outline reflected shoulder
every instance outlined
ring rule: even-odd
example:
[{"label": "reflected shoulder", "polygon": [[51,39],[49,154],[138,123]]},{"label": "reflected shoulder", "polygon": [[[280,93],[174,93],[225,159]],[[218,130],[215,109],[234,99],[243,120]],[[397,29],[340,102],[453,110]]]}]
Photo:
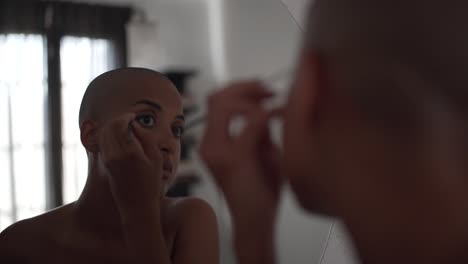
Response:
[{"label": "reflected shoulder", "polygon": [[2,232],[0,234],[0,255],[4,256],[5,255],[19,254],[20,256],[27,255],[32,250],[36,250],[45,244],[54,236],[54,230],[58,230],[66,221],[70,206],[64,206],[38,216],[16,222],[8,227]]},{"label": "reflected shoulder", "polygon": [[0,263],[7,263],[12,261],[19,262],[25,257],[29,251],[31,238],[34,236],[30,227],[29,220],[24,220],[13,224],[8,227],[0,233]]},{"label": "reflected shoulder", "polygon": [[199,198],[191,197],[185,198],[166,198],[166,203],[169,210],[174,210],[177,214],[181,214],[186,216],[191,215],[192,217],[195,215],[202,215],[215,216],[214,211],[210,204],[204,200]]}]

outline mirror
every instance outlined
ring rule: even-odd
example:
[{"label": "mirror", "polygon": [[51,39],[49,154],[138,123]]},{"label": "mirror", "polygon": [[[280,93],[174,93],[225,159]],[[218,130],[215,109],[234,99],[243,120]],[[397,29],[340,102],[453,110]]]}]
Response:
[{"label": "mirror", "polygon": [[[297,52],[301,44],[301,30],[291,13],[296,14],[297,5],[290,10],[280,0],[238,0],[234,1],[214,0],[159,0],[155,1],[137,0],[91,0],[79,2],[124,8],[129,7],[133,10],[126,24],[126,41],[117,44],[106,41],[106,36],[83,37],[79,27],[68,36],[61,39],[62,75],[57,81],[62,83],[62,107],[53,104],[51,109],[62,109],[52,119],[64,121],[47,127],[45,120],[37,117],[38,127],[45,126],[44,130],[61,128],[64,145],[62,150],[60,141],[51,147],[59,149],[63,157],[63,184],[51,188],[46,183],[47,174],[61,175],[48,170],[50,163],[41,163],[47,157],[44,150],[33,150],[35,145],[44,143],[46,139],[33,142],[25,141],[33,154],[25,153],[23,158],[38,160],[38,164],[30,168],[43,173],[33,189],[29,188],[27,168],[18,167],[16,173],[6,164],[10,163],[12,140],[8,135],[15,131],[0,131],[0,162],[2,171],[0,181],[0,192],[6,196],[0,206],[0,231],[15,221],[38,214],[59,204],[74,201],[80,193],[86,180],[86,158],[79,139],[77,114],[84,88],[97,75],[125,62],[130,66],[150,68],[169,74],[184,96],[187,117],[194,119],[206,110],[204,103],[207,95],[234,79],[266,78],[282,71],[293,71]],[[333,221],[304,213],[298,206],[291,191],[286,189],[283,196],[277,230],[277,245],[278,263],[319,263],[328,244]],[[190,131],[184,145],[177,188],[171,191],[174,196],[190,195],[202,198],[210,203],[218,216],[221,248],[221,263],[236,263],[232,248],[229,214],[224,201],[194,150],[204,129],[202,124]],[[22,56],[21,52],[14,52],[17,45],[30,45],[35,65],[39,65],[46,56],[42,53],[46,46],[40,35],[28,36],[23,35],[7,36],[0,31],[0,54],[9,54],[10,60],[2,60],[0,69],[16,70],[8,66]],[[0,122],[17,121],[15,95],[7,91],[5,81],[9,77],[5,75],[0,77],[3,82],[0,101]],[[45,80],[45,69],[37,66],[41,69],[26,69],[37,74],[37,83]],[[40,95],[29,98],[38,110],[45,107]],[[52,23],[54,16],[46,11],[46,23]],[[118,58],[113,55],[124,49],[126,56]],[[286,96],[287,86],[276,88]]]}]

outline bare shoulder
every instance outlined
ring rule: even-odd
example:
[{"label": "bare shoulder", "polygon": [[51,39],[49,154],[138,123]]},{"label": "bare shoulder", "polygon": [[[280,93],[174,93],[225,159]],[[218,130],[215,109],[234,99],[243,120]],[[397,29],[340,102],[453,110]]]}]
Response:
[{"label": "bare shoulder", "polygon": [[172,212],[183,219],[204,218],[211,218],[215,219],[216,217],[213,208],[205,201],[201,199],[192,197],[185,198],[167,198],[166,202],[168,210]]},{"label": "bare shoulder", "polygon": [[[6,258],[15,259],[19,257],[23,258],[36,252],[45,246],[46,246],[53,236],[54,230],[57,230],[63,223],[69,209],[67,205],[60,208],[32,218],[27,219],[17,222],[10,226],[0,233],[0,260],[2,260]],[[0,261],[1,264],[4,261]]]},{"label": "bare shoulder", "polygon": [[175,253],[172,258],[174,263],[194,263],[215,264],[219,263],[219,240],[217,221],[215,214],[211,206],[203,200],[196,198],[185,198],[172,200],[168,202],[173,211],[177,217],[179,224],[175,241],[174,248],[176,248]]},{"label": "bare shoulder", "polygon": [[30,231],[29,225],[27,220],[24,220],[11,225],[2,232],[0,234],[0,262],[4,264],[4,261],[17,261],[19,262],[24,254],[25,250],[24,248],[29,246],[27,244],[28,240],[27,238]]},{"label": "bare shoulder", "polygon": [[166,198],[165,204],[167,215],[168,216],[167,220],[171,221],[177,230],[198,229],[208,229],[217,228],[217,219],[214,211],[212,207],[205,201],[198,198],[189,197],[185,198]]},{"label": "bare shoulder", "polygon": [[11,225],[3,231],[0,235],[0,263],[8,263],[12,262],[19,263],[29,263],[35,244],[38,244],[40,240],[42,231],[38,226],[36,229],[36,218],[31,218],[17,222]]}]

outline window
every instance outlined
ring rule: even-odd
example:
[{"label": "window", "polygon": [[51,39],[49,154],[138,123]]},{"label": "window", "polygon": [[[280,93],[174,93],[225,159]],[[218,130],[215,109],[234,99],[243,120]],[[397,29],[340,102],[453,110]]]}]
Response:
[{"label": "window", "polygon": [[78,122],[78,114],[81,100],[89,82],[97,76],[113,68],[112,49],[110,41],[102,39],[95,39],[80,37],[65,36],[61,42],[61,63],[62,85],[62,117],[63,153],[63,187],[64,203],[69,203],[75,201],[83,189],[87,176],[87,158],[85,150],[80,141],[80,134]]},{"label": "window", "polygon": [[[44,70],[44,38],[40,35],[9,34],[0,36],[0,55],[3,59],[0,68],[1,76],[0,83],[0,154],[0,230],[4,229],[13,222],[40,214],[46,210],[45,145],[45,94],[46,80]],[[85,151],[81,144],[78,122],[78,113],[82,97],[90,81],[97,76],[113,68],[111,43],[106,40],[81,37],[64,36],[61,41],[62,117],[63,165],[63,189],[64,203],[70,203],[77,199],[83,188],[87,177],[87,159]]]},{"label": "window", "polygon": [[0,56],[3,60],[0,64],[0,179],[0,230],[17,220],[27,218],[45,211],[45,139],[44,135],[45,99],[45,71],[43,66],[44,60],[44,40],[42,36],[36,35],[8,34],[10,35],[0,35]]},{"label": "window", "polygon": [[80,141],[78,121],[78,111],[83,94],[90,81],[98,75],[113,68],[126,66],[126,37],[125,26],[131,14],[131,8],[115,7],[58,1],[29,1],[1,0],[0,5],[0,105],[0,232],[13,222],[39,214],[45,211],[77,199],[84,185],[87,175],[87,157]]}]

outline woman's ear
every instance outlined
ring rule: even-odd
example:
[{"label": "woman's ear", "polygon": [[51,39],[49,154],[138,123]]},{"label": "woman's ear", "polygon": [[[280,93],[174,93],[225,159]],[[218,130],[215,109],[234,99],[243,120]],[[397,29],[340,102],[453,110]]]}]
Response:
[{"label": "woman's ear", "polygon": [[92,121],[86,120],[81,125],[80,129],[80,133],[81,141],[87,152],[93,153],[97,153],[99,150],[99,136],[97,123]]},{"label": "woman's ear", "polygon": [[294,85],[295,99],[294,103],[298,113],[301,113],[305,117],[304,121],[312,124],[316,122],[318,107],[322,99],[320,95],[322,95],[326,85],[324,82],[323,70],[323,66],[320,62],[319,57],[314,51],[309,50],[305,50],[300,57]]}]

